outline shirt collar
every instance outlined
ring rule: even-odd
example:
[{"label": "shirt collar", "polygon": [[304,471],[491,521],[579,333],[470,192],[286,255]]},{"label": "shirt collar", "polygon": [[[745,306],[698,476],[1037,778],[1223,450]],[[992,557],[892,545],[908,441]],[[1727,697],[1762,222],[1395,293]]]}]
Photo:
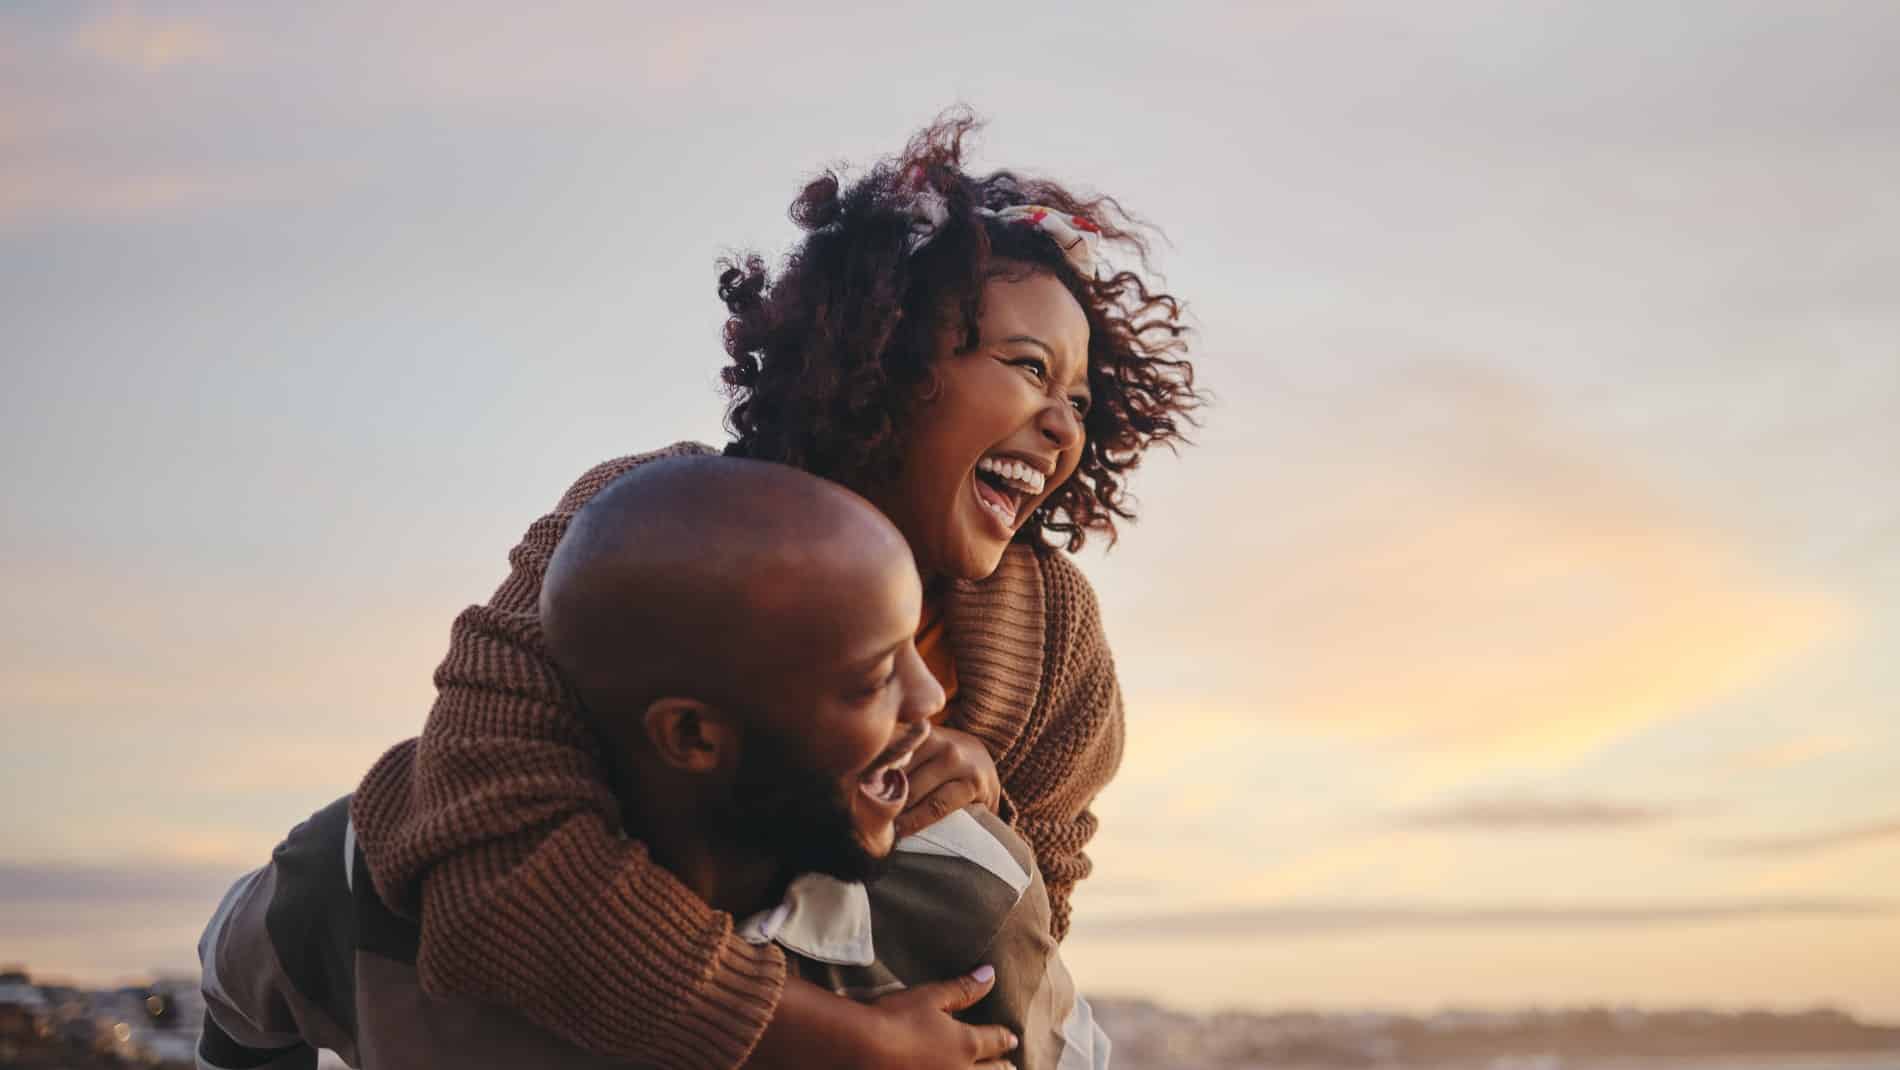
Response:
[{"label": "shirt collar", "polygon": [[867,966],[875,961],[869,899],[864,885],[810,872],[793,880],[780,904],[743,920],[738,931],[742,939],[754,944],[773,942],[805,958],[836,965]]},{"label": "shirt collar", "polygon": [[[772,942],[809,959],[839,965],[866,966],[875,960],[869,898],[864,885],[810,872],[793,880],[779,905],[746,918],[738,927],[740,937],[753,945]],[[1032,881],[1029,875],[984,825],[966,810],[957,811],[937,823],[895,844],[895,851],[958,858],[978,866],[1006,884],[1020,897]]]}]

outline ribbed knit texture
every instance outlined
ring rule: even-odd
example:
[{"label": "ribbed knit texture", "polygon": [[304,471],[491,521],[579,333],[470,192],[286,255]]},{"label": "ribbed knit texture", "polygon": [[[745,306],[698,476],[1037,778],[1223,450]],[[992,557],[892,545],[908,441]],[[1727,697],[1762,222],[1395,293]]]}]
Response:
[{"label": "ribbed knit texture", "polygon": [[[454,622],[449,653],[435,675],[438,697],[420,738],[396,745],[370,770],[355,795],[352,814],[376,889],[392,908],[421,919],[420,977],[425,990],[503,1003],[590,1050],[681,1070],[725,1070],[743,1063],[775,1010],[787,969],[776,945],[751,945],[736,937],[731,916],[711,909],[620,831],[619,808],[594,736],[570,709],[541,639],[537,603],[546,565],[573,515],[607,484],[642,462],[715,450],[685,442],[667,449],[607,462],[586,473],[510,554],[511,573],[486,606],[469,607]],[[1091,868],[1083,849],[1097,825],[1087,807],[1119,766],[1124,736],[1121,700],[1093,591],[1067,556],[1013,545],[991,578],[954,583],[946,596],[949,639],[957,664],[960,704],[947,723],[980,737],[995,755],[1008,818],[1035,849],[1052,902],[1052,927],[1058,939],[1068,930],[1070,890]]]}]

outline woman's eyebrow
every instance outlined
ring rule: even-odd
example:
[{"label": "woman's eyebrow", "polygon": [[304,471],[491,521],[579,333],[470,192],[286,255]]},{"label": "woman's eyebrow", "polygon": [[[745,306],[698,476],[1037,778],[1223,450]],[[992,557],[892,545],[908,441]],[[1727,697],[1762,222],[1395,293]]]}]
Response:
[{"label": "woman's eyebrow", "polygon": [[[1013,335],[1001,340],[1005,343],[1026,343],[1038,346],[1048,355],[1049,360],[1053,363],[1059,362],[1056,354],[1052,347],[1042,340],[1031,335]],[[1083,375],[1081,382],[1084,387],[1084,394],[1088,393],[1086,375]]]},{"label": "woman's eyebrow", "polygon": [[1044,341],[1033,336],[1025,335],[1012,335],[1002,340],[1006,343],[1026,343],[1035,345],[1043,349],[1053,361],[1056,357],[1054,350]]}]

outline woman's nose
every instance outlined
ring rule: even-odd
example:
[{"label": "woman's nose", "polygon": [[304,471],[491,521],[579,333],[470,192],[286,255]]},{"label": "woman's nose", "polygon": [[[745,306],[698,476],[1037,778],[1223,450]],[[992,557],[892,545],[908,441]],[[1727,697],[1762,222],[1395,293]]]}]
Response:
[{"label": "woman's nose", "polygon": [[1081,419],[1066,397],[1059,397],[1051,400],[1040,417],[1040,428],[1046,439],[1059,449],[1068,450],[1080,445],[1084,436]]}]

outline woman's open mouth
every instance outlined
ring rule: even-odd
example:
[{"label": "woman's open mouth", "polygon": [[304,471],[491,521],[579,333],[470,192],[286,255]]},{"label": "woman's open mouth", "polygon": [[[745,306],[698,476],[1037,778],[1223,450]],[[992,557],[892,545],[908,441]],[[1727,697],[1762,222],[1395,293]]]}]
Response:
[{"label": "woman's open mouth", "polygon": [[996,522],[1004,537],[1012,536],[1019,525],[1024,506],[1042,492],[1046,478],[1039,469],[1025,462],[1004,456],[992,455],[981,459],[975,467],[972,482],[979,507]]}]

